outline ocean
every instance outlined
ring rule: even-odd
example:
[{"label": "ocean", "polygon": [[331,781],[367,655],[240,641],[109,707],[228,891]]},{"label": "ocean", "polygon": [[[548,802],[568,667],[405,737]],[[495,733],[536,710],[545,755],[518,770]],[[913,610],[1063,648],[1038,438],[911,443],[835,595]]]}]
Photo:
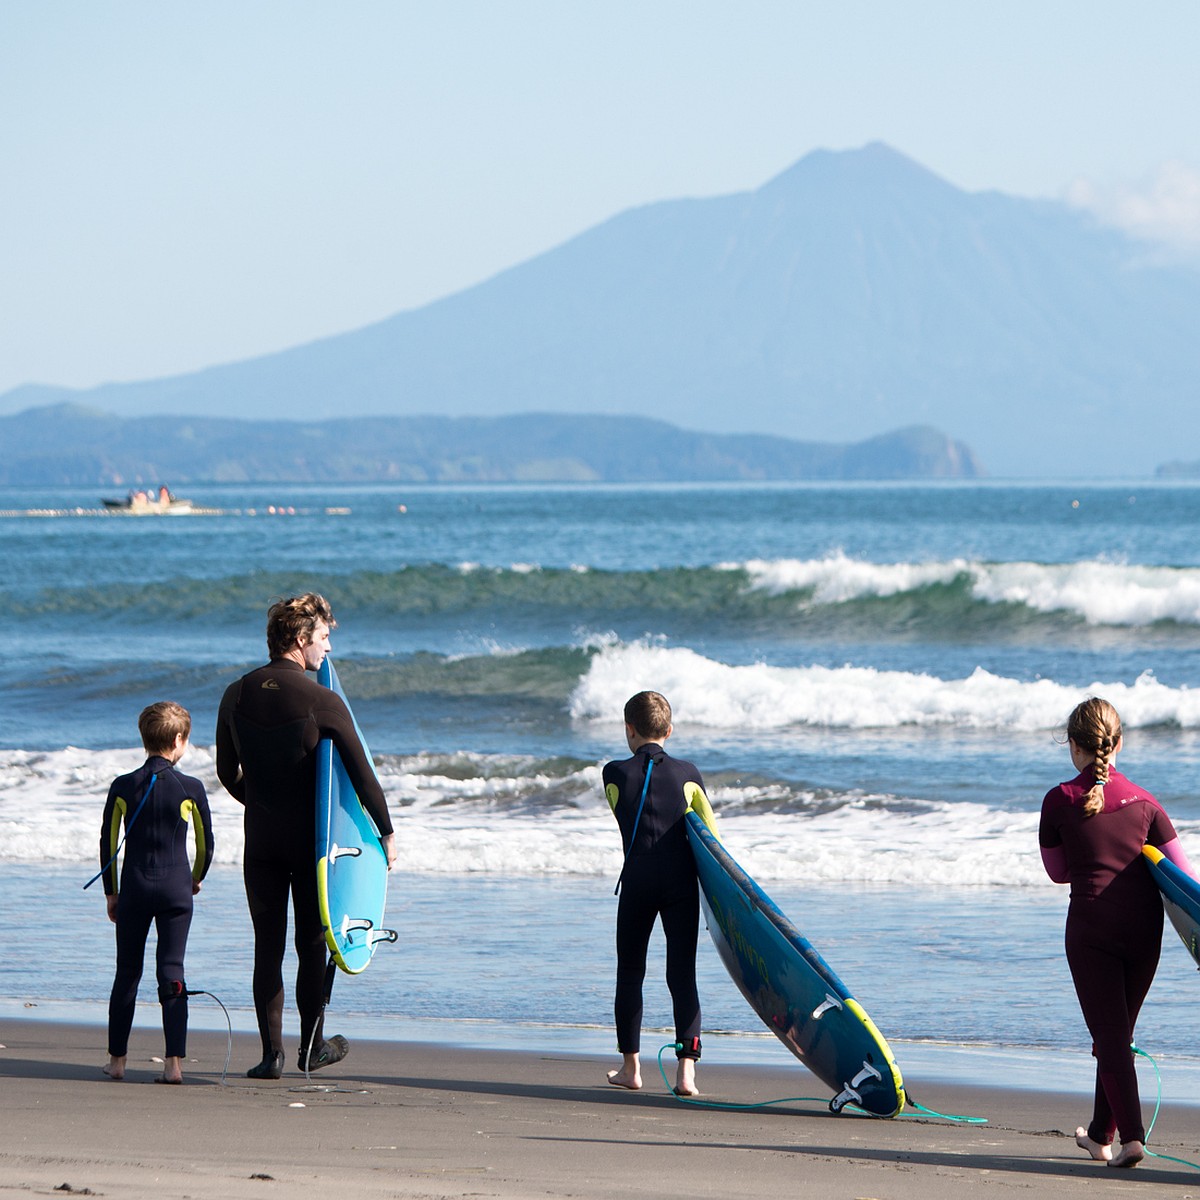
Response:
[{"label": "ocean", "polygon": [[[361,976],[338,979],[329,1028],[490,1044],[611,1049],[612,950],[620,840],[599,786],[602,762],[625,754],[620,709],[631,692],[653,687],[673,702],[676,732],[668,749],[702,768],[727,847],[778,902],[868,1010],[907,1072],[1088,1085],[1088,1041],[1061,952],[1066,893],[1043,876],[1035,833],[1043,793],[1073,773],[1061,733],[1071,707],[1089,693],[1113,700],[1126,724],[1121,769],[1160,797],[1195,860],[1200,858],[1200,488],[1144,482],[1117,485],[1009,484],[348,487],[190,488],[194,514],[147,517],[101,514],[97,491],[0,489],[6,655],[0,662],[0,925],[9,949],[0,987],[0,1022],[29,1014],[104,1022],[113,945],[94,874],[102,802],[111,777],[140,763],[135,718],[154,699],[178,699],[194,716],[193,746],[181,767],[206,781],[215,811],[216,863],[198,899],[188,958],[188,985],[219,995],[239,1028],[253,1029],[248,938],[240,875],[240,809],[217,784],[211,755],[216,706],[227,682],[265,659],[264,616],[271,599],[303,589],[324,592],[337,614],[333,658],[373,751],[396,822],[400,857],[388,915],[400,935]],[[1139,1025],[1139,1045],[1160,1060],[1166,1082],[1200,1078],[1195,1032],[1196,969],[1168,924],[1161,967]],[[707,1054],[790,1059],[745,1006],[702,933],[700,965]],[[670,1018],[658,941],[648,974],[646,1048],[652,1053]],[[145,984],[138,1028],[156,1029],[152,984]],[[223,1022],[202,996],[193,1002],[193,1021]]]}]

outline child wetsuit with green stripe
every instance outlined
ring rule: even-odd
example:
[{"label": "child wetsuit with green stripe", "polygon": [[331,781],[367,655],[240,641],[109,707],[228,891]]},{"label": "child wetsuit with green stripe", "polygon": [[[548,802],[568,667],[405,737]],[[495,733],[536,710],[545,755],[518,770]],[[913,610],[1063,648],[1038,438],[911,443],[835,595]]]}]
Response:
[{"label": "child wetsuit with green stripe", "polygon": [[[156,971],[167,1057],[186,1057],[187,1009],[184,958],[193,909],[193,882],[203,880],[213,860],[213,835],[209,806],[203,783],[178,771],[167,759],[153,754],[139,770],[113,780],[105,804],[99,848],[105,894],[118,896],[116,916],[116,971],[109,1004],[108,1053],[114,1057],[126,1057],[148,934],[152,923],[157,932]],[[189,821],[195,827],[196,859],[192,865],[186,852]],[[118,875],[117,854],[124,826],[123,864]]]}]

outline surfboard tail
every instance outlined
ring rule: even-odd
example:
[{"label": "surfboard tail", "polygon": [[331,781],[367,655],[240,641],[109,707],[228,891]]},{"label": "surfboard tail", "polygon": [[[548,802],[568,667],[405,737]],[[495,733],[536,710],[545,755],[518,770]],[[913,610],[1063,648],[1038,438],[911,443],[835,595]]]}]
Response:
[{"label": "surfboard tail", "polygon": [[897,1116],[905,1107],[907,1100],[901,1072],[888,1043],[873,1021],[857,1000],[849,996],[844,1002],[847,1008],[854,1013],[875,1041],[883,1059],[883,1069],[887,1071],[896,1094],[896,1108],[890,1113],[877,1112],[873,1115],[888,1117]]},{"label": "surfboard tail", "polygon": [[868,1015],[820,955],[764,891],[729,854],[695,810],[686,816],[689,839],[697,865],[703,906],[710,933],[725,968],[754,1011],[772,1033],[834,1093],[829,1107],[836,1113],[850,1104],[875,1117],[892,1118],[904,1108],[906,1099],[902,1078],[890,1048]]}]

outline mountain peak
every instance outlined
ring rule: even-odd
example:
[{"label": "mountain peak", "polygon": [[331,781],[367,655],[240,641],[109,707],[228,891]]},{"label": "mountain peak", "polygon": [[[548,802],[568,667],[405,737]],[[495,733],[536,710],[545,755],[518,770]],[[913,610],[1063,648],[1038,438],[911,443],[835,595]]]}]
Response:
[{"label": "mountain peak", "polygon": [[928,169],[881,141],[873,141],[859,148],[846,150],[817,149],[809,153],[758,189],[759,193],[817,187],[827,190],[861,193],[872,191],[906,189],[933,189],[944,194],[958,193],[957,189]]},{"label": "mountain peak", "polygon": [[550,408],[559,413],[647,414],[710,434],[770,433],[849,445],[901,425],[931,425],[969,443],[998,475],[1054,474],[1078,460],[1079,428],[1121,429],[1120,438],[1097,439],[1080,471],[1145,474],[1178,448],[1179,430],[1192,428],[1194,381],[1200,373],[1200,276],[1157,268],[1116,232],[1098,231],[1063,205],[963,191],[880,141],[849,150],[816,150],[754,192],[698,200],[664,201],[628,211],[470,289],[356,331],[257,359],[164,380],[59,393],[43,388],[42,400],[75,399],[121,413],[205,413],[212,416],[322,418],[338,414],[493,416]]}]

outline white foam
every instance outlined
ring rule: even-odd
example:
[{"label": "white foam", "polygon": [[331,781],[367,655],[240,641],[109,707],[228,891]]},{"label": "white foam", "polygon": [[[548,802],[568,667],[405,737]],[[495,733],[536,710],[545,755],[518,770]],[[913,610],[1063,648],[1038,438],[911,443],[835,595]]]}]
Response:
[{"label": "white foam", "polygon": [[988,563],[959,559],[921,563],[877,563],[852,559],[840,553],[816,560],[752,560],[742,564],[721,564],[724,569],[745,569],[752,587],[776,595],[794,591],[811,593],[811,604],[836,604],[859,598],[890,596],[968,577],[972,595],[981,602],[1022,604],[1039,612],[1072,612],[1094,625],[1141,626],[1164,620],[1200,625],[1200,568],[1133,565],[1101,560],[1055,564],[1028,562]]},{"label": "white foam", "polygon": [[1081,614],[1092,625],[1142,626],[1165,620],[1191,624],[1200,623],[1200,570],[1192,568],[1155,567],[1095,561],[1047,565],[1021,562],[972,567],[974,595],[986,601],[1021,603],[1042,612],[1065,611]]},{"label": "white foam", "polygon": [[813,601],[820,604],[834,604],[868,596],[888,596],[940,583],[948,583],[972,568],[968,560],[953,560],[946,562],[884,564],[852,559],[839,552],[825,558],[814,560],[752,560],[743,564],[723,563],[719,569],[734,570],[743,569],[749,577],[752,587],[776,595],[794,591],[811,591]]},{"label": "white foam", "polygon": [[[145,760],[141,749],[90,750],[68,747],[52,752],[0,750],[0,862],[60,861],[87,864],[89,869],[79,883],[99,869],[100,826],[104,803],[112,779],[139,766]],[[217,783],[213,750],[192,745],[179,769],[202,780],[210,799],[219,861],[240,861],[242,808]],[[237,844],[237,856],[230,859],[230,840]]]},{"label": "white foam", "polygon": [[[810,796],[779,785],[717,786],[711,791],[726,847],[761,882],[938,884],[950,888],[986,885],[1047,886],[1036,850],[1037,814],[974,803],[936,802],[916,797],[868,793]],[[462,754],[439,757],[423,755],[382,759],[379,772],[395,822],[399,855],[395,887],[403,888],[403,874],[581,875],[616,880],[621,864],[620,838],[601,790],[599,763],[560,774],[539,770],[535,761],[507,756]],[[96,871],[100,818],[109,779],[139,761],[135,751],[90,751],[69,748],[45,754],[0,750],[0,863],[68,862],[78,864],[80,885]],[[235,869],[242,852],[242,809],[215,783],[211,750],[194,746],[183,766],[205,782],[212,802],[217,868]],[[763,800],[788,800],[789,811],[757,811]],[[1197,831],[1176,823],[1185,839]]]},{"label": "white foam", "polygon": [[1087,694],[1101,694],[1116,705],[1127,728],[1173,723],[1183,728],[1200,728],[1200,692],[1162,685],[1148,671],[1131,684],[1099,680],[1081,689],[1046,680],[1020,681],[996,675],[980,668],[962,679],[942,679],[932,675],[859,667],[779,667],[762,664],[735,666],[715,661],[686,648],[643,642],[602,644],[570,699],[572,718],[619,722],[624,698],[644,688],[666,693],[680,722],[720,729],[762,731],[807,726],[844,729],[884,729],[908,726],[1031,731],[1060,729],[1066,713]]},{"label": "white foam", "polygon": [[[972,803],[930,805],[926,811],[899,815],[861,802],[800,821],[791,813],[766,816],[726,816],[719,819],[722,841],[742,866],[759,881],[782,880],[830,884],[887,883],[930,886],[1038,886],[1048,883],[1037,850],[1038,813],[1011,813]],[[713,798],[718,811],[721,807],[719,794]]]}]

